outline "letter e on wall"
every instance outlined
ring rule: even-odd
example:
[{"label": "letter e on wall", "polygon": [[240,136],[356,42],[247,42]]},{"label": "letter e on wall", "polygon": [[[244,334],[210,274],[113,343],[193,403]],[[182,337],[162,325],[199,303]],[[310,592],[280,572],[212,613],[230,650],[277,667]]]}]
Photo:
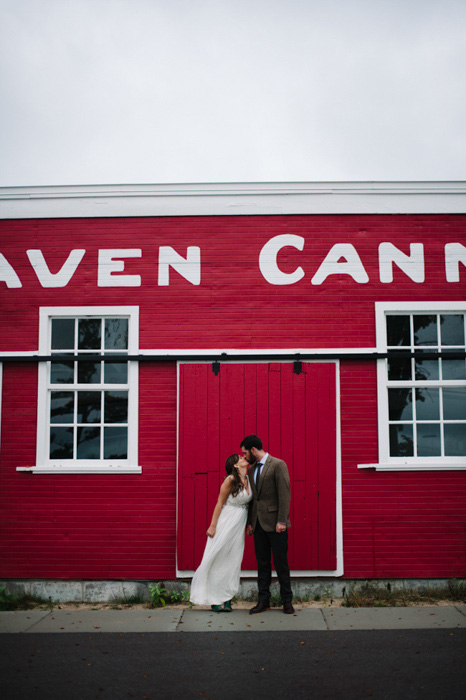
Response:
[{"label": "letter e on wall", "polygon": [[133,258],[142,257],[142,249],[103,249],[99,250],[98,265],[98,287],[136,287],[141,286],[141,279],[140,275],[116,275],[115,273],[124,271],[124,262],[121,258]]}]

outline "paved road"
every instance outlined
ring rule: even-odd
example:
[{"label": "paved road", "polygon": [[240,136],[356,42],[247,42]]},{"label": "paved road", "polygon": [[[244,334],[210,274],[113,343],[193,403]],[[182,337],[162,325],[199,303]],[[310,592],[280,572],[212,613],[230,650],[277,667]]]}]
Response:
[{"label": "paved road", "polygon": [[133,698],[144,700],[198,699],[227,700],[331,699],[342,698],[349,700],[365,698],[407,700],[463,700],[466,683],[466,628],[441,628],[437,629],[369,630],[240,632],[76,633],[51,633],[3,634],[1,638],[1,700],[126,700]]}]

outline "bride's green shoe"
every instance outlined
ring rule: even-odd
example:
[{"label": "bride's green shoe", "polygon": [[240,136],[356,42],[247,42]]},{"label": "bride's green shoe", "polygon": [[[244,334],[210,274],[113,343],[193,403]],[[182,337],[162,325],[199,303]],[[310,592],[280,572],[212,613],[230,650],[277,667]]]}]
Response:
[{"label": "bride's green shoe", "polygon": [[211,605],[211,607],[212,611],[217,612],[221,612],[222,610],[222,606],[220,605]]},{"label": "bride's green shoe", "polygon": [[225,602],[223,608],[225,612],[231,612],[232,610],[232,604],[231,606],[232,601],[230,600]]}]

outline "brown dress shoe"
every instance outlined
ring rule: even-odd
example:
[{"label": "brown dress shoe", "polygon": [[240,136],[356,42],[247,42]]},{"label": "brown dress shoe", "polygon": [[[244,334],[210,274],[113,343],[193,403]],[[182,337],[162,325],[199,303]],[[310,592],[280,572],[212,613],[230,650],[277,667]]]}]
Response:
[{"label": "brown dress shoe", "polygon": [[249,614],[252,614],[261,613],[267,610],[270,610],[270,605],[269,601],[259,601],[254,607],[249,610]]},{"label": "brown dress shoe", "polygon": [[287,601],[289,602],[285,602],[283,606],[283,612],[286,614],[293,614],[295,611],[291,601]]}]

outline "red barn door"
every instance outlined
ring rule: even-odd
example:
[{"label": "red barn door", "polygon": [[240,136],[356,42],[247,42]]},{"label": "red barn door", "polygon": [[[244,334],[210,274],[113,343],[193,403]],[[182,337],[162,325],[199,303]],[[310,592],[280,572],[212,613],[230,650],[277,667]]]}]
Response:
[{"label": "red barn door", "polygon": [[[230,454],[240,452],[239,444],[245,435],[253,433],[260,436],[268,453],[286,460],[291,478],[291,500],[289,540],[289,562],[293,571],[331,571],[336,569],[336,460],[337,448],[336,403],[336,366],[332,363],[303,363],[301,374],[294,374],[292,363],[222,364],[218,376],[213,373],[211,364],[180,364],[179,391],[178,502],[178,533],[177,546],[178,570],[185,571],[193,570],[200,564],[206,540],[206,533],[221,483],[225,477],[224,462]],[[242,570],[256,570],[252,538],[247,537]]]}]

